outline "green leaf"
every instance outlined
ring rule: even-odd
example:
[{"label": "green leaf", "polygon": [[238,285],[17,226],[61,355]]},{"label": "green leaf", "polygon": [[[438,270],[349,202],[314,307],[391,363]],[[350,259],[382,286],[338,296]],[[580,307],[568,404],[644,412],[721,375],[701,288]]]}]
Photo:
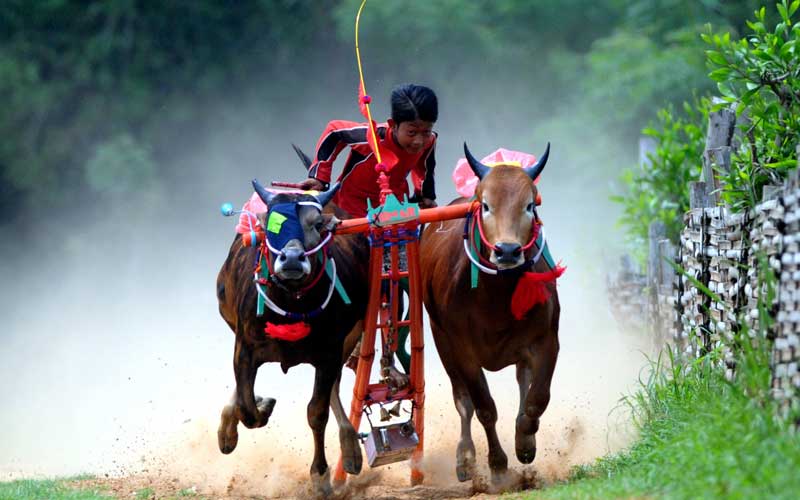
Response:
[{"label": "green leaf", "polygon": [[723,97],[728,97],[735,98],[735,95],[729,84],[721,81],[717,83],[717,86],[720,92]]},{"label": "green leaf", "polygon": [[787,11],[786,6],[780,3],[777,3],[776,6],[782,19],[783,19],[785,23],[789,24],[789,15]]},{"label": "green leaf", "polygon": [[727,64],[727,61],[723,55],[723,54],[717,51],[712,51],[708,50],[710,51],[706,51],[707,59],[711,62],[715,64],[723,66]]},{"label": "green leaf", "polygon": [[800,6],[800,0],[794,0],[791,4],[789,8],[789,16],[792,16],[797,10]]},{"label": "green leaf", "polygon": [[709,72],[709,76],[712,80],[720,82],[724,81],[731,75],[732,71],[729,67],[724,67],[715,70],[710,73]]}]

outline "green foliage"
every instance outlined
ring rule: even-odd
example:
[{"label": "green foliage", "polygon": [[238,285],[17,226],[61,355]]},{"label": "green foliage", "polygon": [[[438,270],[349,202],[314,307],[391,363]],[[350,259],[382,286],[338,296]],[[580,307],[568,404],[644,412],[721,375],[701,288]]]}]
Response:
[{"label": "green foliage", "polygon": [[612,200],[622,205],[623,213],[619,222],[624,226],[634,248],[645,250],[647,243],[649,225],[656,220],[665,223],[668,237],[676,242],[683,225],[683,215],[689,208],[688,182],[699,179],[701,173],[700,160],[703,150],[704,130],[702,126],[706,121],[710,104],[707,99],[696,99],[694,104],[684,103],[682,114],[677,114],[671,106],[658,112],[658,123],[642,131],[656,141],[656,152],[648,154],[649,164],[624,171],[621,179],[626,191],[625,195],[612,196]]},{"label": "green foliage", "polygon": [[155,177],[155,165],[148,148],[144,147],[128,134],[121,134],[98,146],[93,155],[86,164],[86,178],[89,186],[98,193],[119,194],[135,192],[151,186]]},{"label": "green foliage", "polygon": [[743,208],[751,207],[760,200],[762,187],[767,184],[779,184],[796,165],[796,149],[800,132],[800,49],[798,43],[800,24],[793,19],[800,7],[800,0],[783,0],[775,5],[779,16],[775,24],[767,22],[767,9],[763,7],[755,12],[755,20],[746,23],[752,32],[740,40],[733,40],[729,34],[715,34],[709,28],[702,38],[714,49],[707,51],[708,64],[712,70],[709,75],[717,84],[718,89],[726,102],[735,105],[740,117],[741,143],[734,155],[730,172],[721,174],[724,184],[724,199],[731,205]]},{"label": "green foliage", "polygon": [[71,488],[64,484],[65,480],[18,480],[10,482],[0,482],[0,500],[105,500],[113,497],[101,493],[97,491],[83,490]]},{"label": "green foliage", "polygon": [[732,381],[726,378],[721,346],[698,359],[685,359],[675,352],[667,349],[653,362],[649,376],[634,394],[623,399],[641,434],[631,448],[619,454],[599,459],[594,465],[577,467],[569,483],[546,490],[535,498],[625,498],[634,497],[683,498],[794,498],[800,489],[800,435],[792,429],[791,422],[776,418],[776,403],[770,399],[770,344],[765,335],[769,324],[766,304],[772,301],[776,279],[770,272],[765,259],[761,259],[760,281],[768,286],[759,306],[763,330],[751,333],[745,329],[723,343],[733,349],[737,373]]}]

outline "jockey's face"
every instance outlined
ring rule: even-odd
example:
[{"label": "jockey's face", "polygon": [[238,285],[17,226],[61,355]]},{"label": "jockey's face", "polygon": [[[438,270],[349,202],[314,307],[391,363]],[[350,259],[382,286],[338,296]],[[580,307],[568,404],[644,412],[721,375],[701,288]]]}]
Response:
[{"label": "jockey's face", "polygon": [[392,125],[392,131],[399,146],[405,151],[411,154],[416,154],[421,152],[430,145],[433,139],[433,134],[432,130],[434,123],[421,120],[415,120]]}]

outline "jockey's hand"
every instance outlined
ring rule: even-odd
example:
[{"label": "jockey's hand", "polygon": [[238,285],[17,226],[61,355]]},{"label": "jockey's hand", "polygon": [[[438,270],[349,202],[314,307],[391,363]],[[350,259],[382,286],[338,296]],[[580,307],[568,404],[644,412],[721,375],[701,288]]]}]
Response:
[{"label": "jockey's hand", "polygon": [[301,189],[308,191],[314,190],[315,191],[326,191],[325,187],[323,183],[317,179],[313,178],[308,178],[300,183]]},{"label": "jockey's hand", "polygon": [[425,209],[434,208],[438,206],[435,200],[423,197],[419,203],[420,207],[420,208]]}]

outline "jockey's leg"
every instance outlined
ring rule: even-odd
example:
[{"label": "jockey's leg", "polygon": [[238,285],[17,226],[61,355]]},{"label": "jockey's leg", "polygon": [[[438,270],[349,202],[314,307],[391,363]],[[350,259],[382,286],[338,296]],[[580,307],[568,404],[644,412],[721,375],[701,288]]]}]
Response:
[{"label": "jockey's leg", "polygon": [[[410,373],[411,356],[410,352],[406,349],[407,340],[410,333],[410,327],[405,326],[398,329],[398,344],[396,354],[396,356],[400,362],[406,374]],[[409,295],[409,285],[408,278],[402,278],[399,283],[399,311],[403,311],[404,305],[404,299],[403,294]],[[403,320],[405,321],[409,319],[410,315],[410,311],[404,315]]]}]

